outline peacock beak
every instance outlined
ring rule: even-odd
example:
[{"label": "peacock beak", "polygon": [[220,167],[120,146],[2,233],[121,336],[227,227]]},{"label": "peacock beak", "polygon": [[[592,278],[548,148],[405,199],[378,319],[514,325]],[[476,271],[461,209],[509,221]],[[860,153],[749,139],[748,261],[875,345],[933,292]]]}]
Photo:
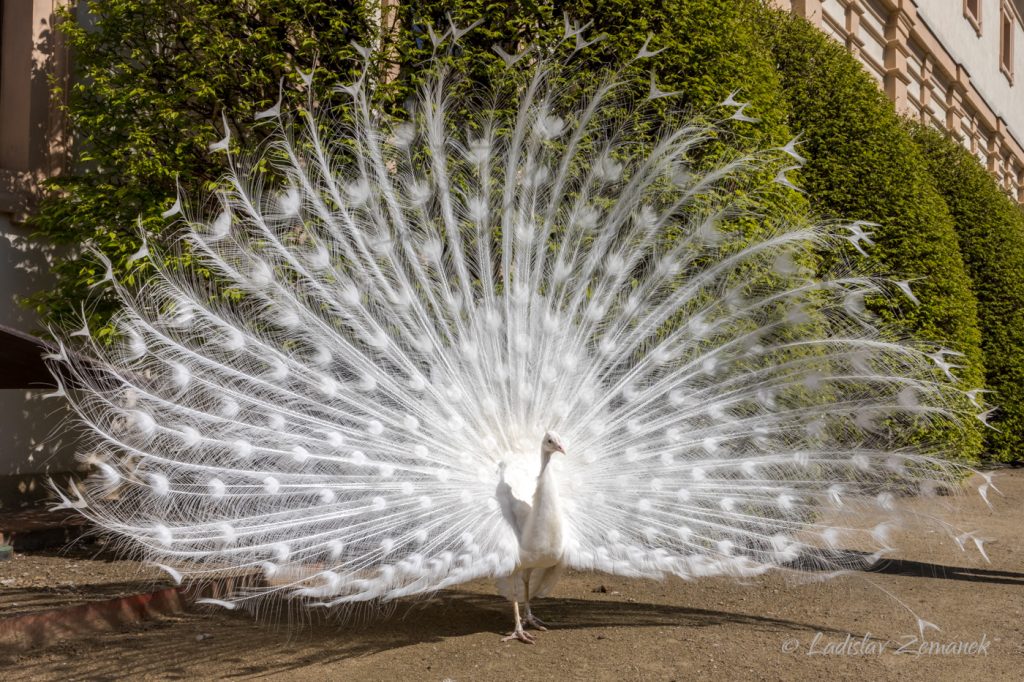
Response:
[{"label": "peacock beak", "polygon": [[563,445],[559,444],[555,446],[555,451],[563,453],[561,454],[565,454],[565,450]]}]

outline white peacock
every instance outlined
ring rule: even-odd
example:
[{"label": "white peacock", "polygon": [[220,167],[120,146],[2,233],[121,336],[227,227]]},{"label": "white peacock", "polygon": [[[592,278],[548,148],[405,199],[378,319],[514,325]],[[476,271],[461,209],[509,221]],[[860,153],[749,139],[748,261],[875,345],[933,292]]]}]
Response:
[{"label": "white peacock", "polygon": [[[788,185],[787,170],[802,160],[794,147],[733,157],[712,167],[691,161],[708,142],[754,121],[731,95],[717,123],[665,114],[657,135],[642,134],[615,114],[629,80],[618,70],[575,97],[557,84],[565,66],[501,54],[512,78],[495,87],[497,107],[468,114],[449,97],[450,73],[428,77],[408,118],[394,121],[374,114],[366,78],[346,87],[351,124],[332,128],[316,115],[290,120],[271,110],[281,132],[266,155],[284,181],[274,188],[234,162],[213,215],[189,217],[178,245],[143,246],[155,274],[138,290],[107,277],[122,307],[115,320],[121,341],[109,347],[89,341],[90,365],[69,358],[67,342],[52,359],[59,385],[93,438],[85,456],[97,473],[62,499],[179,579],[256,572],[266,580],[211,601],[233,609],[279,594],[312,606],[336,607],[419,595],[489,576],[515,604],[515,639],[533,641],[523,626],[543,627],[528,602],[548,592],[565,566],[632,576],[749,576],[777,567],[842,569],[856,557],[829,549],[851,546],[888,550],[888,531],[898,519],[894,496],[955,487],[964,468],[900,440],[922,424],[956,424],[965,403],[939,350],[893,339],[863,308],[864,297],[905,295],[910,286],[859,273],[857,252],[872,243],[866,224],[797,224],[752,210],[734,188],[761,189],[764,176]],[[815,249],[847,255],[844,271],[819,277],[802,264]],[[166,264],[175,249],[187,249],[212,278]],[[865,507],[884,515],[881,524],[857,525]],[[671,98],[652,81],[648,102]],[[576,41],[580,30],[567,24],[566,39]],[[758,227],[731,233],[740,220]],[[629,67],[654,54],[645,47]]]}]

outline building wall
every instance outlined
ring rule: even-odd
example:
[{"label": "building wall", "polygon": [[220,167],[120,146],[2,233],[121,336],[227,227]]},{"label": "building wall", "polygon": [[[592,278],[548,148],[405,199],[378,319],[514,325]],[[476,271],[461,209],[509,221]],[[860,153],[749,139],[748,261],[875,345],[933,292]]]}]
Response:
[{"label": "building wall", "polygon": [[[38,331],[38,318],[18,300],[46,286],[50,280],[49,267],[54,255],[53,249],[31,239],[24,223],[37,199],[41,181],[60,172],[65,160],[64,128],[59,105],[51,89],[50,77],[66,78],[68,65],[66,50],[53,26],[54,11],[68,0],[0,0],[0,185],[0,326],[30,333]],[[73,468],[75,445],[60,428],[68,418],[63,405],[41,399],[46,390],[39,385],[0,390],[0,507],[18,503],[19,499],[45,494],[44,474]],[[0,346],[0,372],[3,366],[3,350]]]},{"label": "building wall", "polygon": [[55,8],[71,0],[4,0],[0,5],[0,123],[0,213],[12,214],[16,222],[23,220],[38,192],[38,185],[41,180],[58,172],[64,161],[64,128],[60,108],[52,98],[50,76],[66,77],[68,63],[66,49],[59,33],[53,30],[53,16]]},{"label": "building wall", "polygon": [[[73,453],[66,440],[48,436],[66,415],[55,401],[42,401],[42,394],[47,391],[40,385],[14,389],[0,389],[0,476],[18,475],[50,470],[66,470],[73,466]],[[10,214],[0,214],[0,325],[30,334],[38,330],[39,323],[32,311],[19,303],[19,299],[46,286],[50,279],[49,268],[54,252],[36,240],[30,240],[26,226],[12,223]]]},{"label": "building wall", "polygon": [[[967,0],[774,0],[774,4],[803,17],[846,46],[865,66],[901,113],[952,132],[995,176],[1008,193],[1024,204],[1024,16],[1024,0],[977,0],[981,20],[976,25],[967,11]],[[1004,14],[1012,20],[1012,67],[1008,72],[1000,67],[1000,21]]]},{"label": "building wall", "polygon": [[[1024,142],[1024,83],[1017,82],[1024,76],[1024,25],[1013,2],[1006,0],[981,0],[978,4],[981,11],[980,31],[976,30],[974,24],[965,15],[964,0],[927,0],[918,4],[917,18],[924,23],[955,61],[963,66],[993,112],[1004,119],[1020,141]],[[1014,33],[1013,42],[1016,47],[1013,57],[1012,81],[1000,68],[1000,9],[1012,16]]]}]

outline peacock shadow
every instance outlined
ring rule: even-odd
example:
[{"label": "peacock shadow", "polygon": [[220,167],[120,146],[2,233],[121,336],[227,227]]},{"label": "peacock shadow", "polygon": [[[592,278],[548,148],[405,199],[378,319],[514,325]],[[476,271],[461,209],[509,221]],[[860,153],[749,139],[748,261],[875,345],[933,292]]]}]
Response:
[{"label": "peacock shadow", "polygon": [[820,550],[806,553],[799,559],[787,566],[801,572],[828,571],[837,566],[847,566],[851,571],[936,579],[1024,586],[1024,573],[972,567],[953,566],[899,558],[885,558],[874,561],[868,553],[849,550]]},{"label": "peacock shadow", "polygon": [[[511,623],[507,601],[497,595],[467,590],[446,590],[429,599],[398,601],[385,611],[368,609],[341,623],[327,615],[315,616],[305,612],[261,613],[256,615],[196,608],[182,616],[147,622],[125,631],[78,641],[68,647],[45,650],[43,655],[9,661],[22,673],[45,679],[56,669],[54,659],[67,658],[81,678],[93,680],[156,677],[163,679],[194,679],[208,663],[222,677],[260,677],[296,673],[378,653],[476,635],[486,636],[495,651],[522,645],[499,643],[498,636]],[[538,611],[552,626],[552,632],[543,633],[537,648],[565,652],[573,640],[559,640],[558,632],[591,632],[588,637],[617,638],[625,635],[615,629],[662,628],[697,629],[736,626],[776,638],[783,632],[799,638],[819,631],[844,638],[849,632],[800,621],[739,612],[631,600],[615,593],[595,593],[582,598],[553,596],[538,603]],[[870,572],[947,580],[976,581],[1024,585],[1024,573],[950,566],[893,558],[863,569]],[[75,653],[96,646],[105,651],[102,657],[79,658]],[[223,675],[225,665],[235,666],[231,674]],[[0,653],[0,668],[6,665]]]},{"label": "peacock shadow", "polygon": [[[410,646],[437,643],[450,638],[477,635],[493,636],[493,647],[498,650],[516,645],[502,644],[497,637],[510,620],[508,602],[499,596],[449,589],[428,600],[400,602],[387,613],[339,623],[328,618],[254,622],[252,615],[197,609],[180,617],[146,622],[127,631],[77,642],[72,649],[47,652],[46,656],[16,662],[21,673],[46,675],[54,669],[54,656],[73,659],[76,673],[91,680],[157,677],[164,679],[194,679],[207,661],[221,671],[226,664],[237,666],[229,677],[260,677],[283,674]],[[726,611],[625,600],[620,595],[595,595],[591,598],[550,598],[543,600],[543,613],[553,630],[544,634],[554,645],[559,631],[595,630],[601,636],[616,637],[615,628],[701,628],[737,625],[768,633],[832,631],[818,624]],[[79,659],[73,652],[95,646],[103,648],[104,656]]]}]

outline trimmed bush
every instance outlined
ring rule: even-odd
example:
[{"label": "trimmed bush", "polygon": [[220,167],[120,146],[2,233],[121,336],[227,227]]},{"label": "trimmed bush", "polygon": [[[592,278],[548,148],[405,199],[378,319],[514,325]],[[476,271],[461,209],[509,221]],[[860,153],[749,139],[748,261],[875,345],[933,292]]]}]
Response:
[{"label": "trimmed bush", "polygon": [[[648,98],[652,75],[661,90],[680,94],[655,102],[665,113],[682,111],[726,120],[735,110],[720,104],[733,92],[739,100],[752,103],[744,112],[758,119],[756,123],[725,121],[723,139],[702,147],[702,161],[712,164],[739,151],[762,150],[783,145],[793,137],[787,123],[787,104],[771,54],[755,26],[762,10],[758,0],[637,0],[572,0],[563,4],[520,2],[496,4],[478,0],[429,0],[401,5],[397,43],[400,62],[398,96],[418,81],[418,66],[432,54],[427,26],[439,34],[449,28],[449,16],[459,27],[480,24],[461,38],[450,60],[458,73],[468,76],[468,84],[507,79],[510,73],[493,49],[496,44],[512,55],[529,46],[536,51],[570,53],[576,41],[561,42],[567,25],[587,25],[580,36],[587,42],[596,41],[572,57],[565,85],[570,94],[596,82],[596,73],[611,66],[624,68],[622,76],[631,84],[622,112],[623,120],[640,132],[657,128],[658,120],[630,118],[627,100]],[[752,201],[759,212],[776,220],[801,220],[808,210],[803,196],[772,182],[774,169],[742,187],[732,188],[737,202]],[[762,229],[760,221],[746,217],[737,224],[737,231],[750,234]],[[633,61],[645,42],[657,57]]]},{"label": "trimmed bush", "polygon": [[790,133],[786,125],[786,106],[772,57],[756,29],[761,4],[755,0],[685,0],[625,2],[621,0],[571,0],[566,3],[517,2],[497,4],[480,0],[428,0],[416,3],[403,3],[400,8],[400,28],[396,33],[400,65],[399,79],[415,85],[418,68],[431,52],[427,26],[442,34],[449,26],[449,16],[461,27],[479,21],[479,25],[460,39],[453,61],[458,71],[480,81],[508,78],[506,69],[491,47],[496,44],[513,54],[533,43],[549,48],[563,37],[565,15],[578,24],[589,24],[582,35],[588,40],[605,37],[576,56],[581,80],[595,67],[623,63],[633,58],[650,35],[650,50],[664,49],[656,57],[636,62],[636,97],[647,97],[652,69],[659,85],[665,91],[681,91],[681,95],[671,99],[673,106],[680,105],[696,112],[711,111],[733,91],[739,90],[743,100],[754,102],[748,113],[759,118],[759,123],[742,127],[742,132],[760,145],[786,142]]},{"label": "trimmed bush", "polygon": [[[585,51],[577,61],[583,82],[591,68],[634,56],[650,32],[653,48],[667,47],[657,58],[637,63],[635,96],[646,97],[652,66],[663,89],[685,91],[681,104],[698,111],[708,110],[737,88],[757,104],[750,109],[762,122],[733,126],[751,148],[783,143],[788,137],[785,107],[769,53],[758,45],[752,17],[758,6],[754,0],[717,0],[627,3],[616,0],[585,0],[564,5],[523,1],[497,5],[476,0],[407,2],[385,12],[381,36],[372,2],[361,0],[339,3],[326,0],[184,0],[172,4],[137,0],[92,0],[84,13],[64,12],[59,26],[75,56],[76,73],[68,94],[67,117],[76,143],[71,172],[53,181],[33,225],[38,235],[58,244],[79,245],[89,240],[110,259],[115,276],[129,284],[146,275],[147,260],[129,261],[140,245],[136,224],[158,237],[167,226],[159,214],[169,207],[179,186],[186,197],[202,196],[215,187],[225,160],[223,154],[209,152],[208,144],[223,137],[226,115],[234,148],[255,145],[274,125],[270,122],[256,124],[252,116],[278,100],[280,78],[285,78],[285,109],[305,101],[297,71],[319,67],[315,82],[322,98],[337,81],[350,79],[359,67],[350,43],[380,44],[380,73],[398,76],[376,93],[381,106],[400,107],[409,88],[414,87],[431,48],[428,26],[444,34],[450,14],[460,26],[483,20],[461,40],[451,60],[469,83],[508,76],[492,45],[501,42],[510,53],[533,41],[553,46],[563,34],[563,11],[583,22],[594,19],[587,36],[614,35]],[[55,264],[56,285],[30,299],[45,323],[69,319],[88,300],[91,329],[102,338],[112,332],[105,324],[113,308],[90,287],[105,276],[104,265],[74,250]],[[772,197],[778,211],[803,210],[802,199],[781,190]]]},{"label": "trimmed bush", "polygon": [[[984,374],[975,296],[962,260],[952,218],[927,169],[924,158],[875,81],[843,47],[804,20],[782,12],[768,10],[760,25],[774,53],[791,110],[790,126],[803,134],[802,151],[809,159],[800,175],[814,209],[822,214],[875,222],[872,257],[878,260],[884,273],[899,279],[911,279],[920,306],[897,300],[900,315],[919,339],[933,341],[964,354],[958,376],[964,389],[982,387]],[[963,457],[976,458],[982,450],[981,423],[967,423],[962,434],[952,434]],[[888,303],[877,306],[879,314],[892,318],[896,313]]]},{"label": "trimmed bush", "polygon": [[[170,205],[178,183],[189,197],[213,189],[224,159],[206,148],[223,135],[222,113],[228,115],[234,141],[256,144],[272,125],[253,123],[253,114],[275,103],[280,78],[297,87],[299,70],[319,65],[318,85],[325,89],[357,68],[350,42],[381,43],[379,74],[395,77],[376,94],[382,108],[401,108],[431,50],[429,26],[444,34],[450,14],[461,27],[480,21],[449,56],[466,86],[508,76],[491,46],[498,42],[511,54],[534,42],[552,46],[563,33],[563,11],[582,24],[593,20],[585,36],[608,38],[577,56],[573,78],[585,86],[593,69],[632,58],[651,34],[650,49],[666,48],[656,57],[630,66],[636,98],[647,96],[651,69],[660,88],[683,93],[665,104],[725,118],[729,112],[716,107],[733,91],[752,104],[746,112],[761,119],[757,124],[729,122],[730,138],[709,151],[780,146],[790,139],[792,129],[805,132],[803,151],[811,160],[800,175],[818,214],[877,221],[875,256],[889,275],[924,279],[914,284],[921,306],[901,305],[901,313],[917,336],[942,343],[967,355],[961,375],[966,388],[980,387],[983,374],[975,300],[959,252],[952,220],[925,167],[920,152],[873,81],[845,51],[807,23],[765,8],[756,0],[573,0],[560,4],[522,0],[501,4],[467,0],[403,3],[383,13],[385,30],[378,36],[372,3],[317,0],[183,0],[172,4],[133,0],[93,0],[88,29],[65,14],[63,28],[80,70],[70,92],[68,114],[77,144],[75,172],[52,182],[53,193],[34,222],[40,234],[59,243],[78,244],[91,239],[111,259],[116,276],[130,283],[148,268],[145,260],[128,262],[140,245],[134,231],[137,218],[154,235],[166,228],[159,214]],[[73,255],[57,264],[58,286],[33,299],[46,321],[65,317],[90,296],[89,286],[104,276],[102,265]],[[776,185],[751,197],[766,216],[800,219],[808,203],[795,193]],[[973,424],[955,438],[965,457],[977,455],[981,433]],[[93,330],[101,328],[110,311],[101,304],[93,308]],[[286,101],[305,97],[296,87],[286,87]]]},{"label": "trimmed bush", "polygon": [[987,386],[993,393],[984,397],[999,408],[990,423],[997,429],[986,431],[986,448],[988,456],[1001,461],[1018,461],[1024,458],[1024,211],[1000,189],[992,175],[967,151],[944,133],[921,125],[913,124],[909,128],[922,153],[928,168],[954,219],[961,251],[977,297]]}]

